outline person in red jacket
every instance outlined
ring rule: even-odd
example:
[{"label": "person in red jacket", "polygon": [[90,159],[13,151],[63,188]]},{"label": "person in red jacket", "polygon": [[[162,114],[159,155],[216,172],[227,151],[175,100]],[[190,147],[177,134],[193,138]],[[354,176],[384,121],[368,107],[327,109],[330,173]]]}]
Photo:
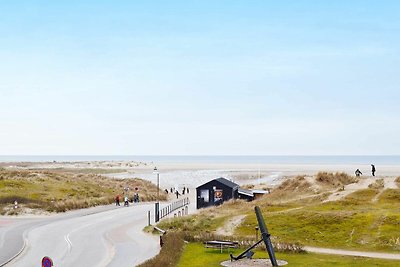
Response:
[{"label": "person in red jacket", "polygon": [[118,194],[115,198],[116,206],[120,206],[120,197]]}]

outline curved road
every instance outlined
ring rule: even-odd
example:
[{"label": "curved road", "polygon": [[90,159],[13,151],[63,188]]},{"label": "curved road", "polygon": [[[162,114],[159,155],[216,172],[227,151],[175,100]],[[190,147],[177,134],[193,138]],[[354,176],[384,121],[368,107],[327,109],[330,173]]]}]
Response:
[{"label": "curved road", "polygon": [[[141,230],[147,225],[147,212],[154,209],[154,203],[149,204],[141,204],[124,207],[107,206],[72,212],[40,219],[16,219],[4,217],[0,217],[0,266],[33,267],[40,266],[42,257],[47,256],[53,259],[54,266],[94,266],[134,266],[158,254],[159,250],[159,241],[157,237],[145,233]],[[20,252],[23,247],[22,253],[7,264],[3,264]]]}]

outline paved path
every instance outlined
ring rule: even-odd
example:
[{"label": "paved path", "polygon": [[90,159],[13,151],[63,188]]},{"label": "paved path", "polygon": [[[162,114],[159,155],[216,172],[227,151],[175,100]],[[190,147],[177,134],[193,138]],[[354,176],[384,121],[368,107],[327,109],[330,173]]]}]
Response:
[{"label": "paved path", "polygon": [[[0,244],[1,258],[0,266],[33,267],[39,266],[42,257],[48,256],[52,258],[55,266],[127,266],[132,267],[158,254],[159,250],[159,241],[157,237],[142,232],[143,227],[147,225],[147,210],[154,210],[154,203],[134,205],[127,207],[106,206],[72,212],[66,214],[34,219],[19,219],[4,217],[0,217]],[[6,265],[2,264],[20,252],[24,248],[21,254]]]},{"label": "paved path", "polygon": [[387,253],[369,252],[356,251],[337,249],[321,248],[315,247],[311,247],[305,246],[304,249],[309,252],[317,253],[330,254],[339,255],[352,256],[365,257],[374,258],[385,259],[396,260],[400,260],[400,254]]}]

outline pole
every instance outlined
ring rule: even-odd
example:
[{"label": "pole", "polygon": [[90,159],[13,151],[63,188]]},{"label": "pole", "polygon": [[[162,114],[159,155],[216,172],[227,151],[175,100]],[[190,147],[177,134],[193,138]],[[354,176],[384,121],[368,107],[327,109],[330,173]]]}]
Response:
[{"label": "pole", "polygon": [[160,216],[159,211],[160,213],[159,206],[159,170],[158,172],[157,167],[154,168],[154,172],[156,172],[157,176],[157,200],[155,204],[155,222],[158,222],[160,218]]},{"label": "pole", "polygon": [[157,222],[158,222],[160,218],[160,213],[159,215],[160,210],[158,209],[160,209],[159,204],[159,172],[157,172]]},{"label": "pole", "polygon": [[159,202],[159,173],[157,173],[157,202]]},{"label": "pole", "polygon": [[152,225],[151,224],[150,219],[150,211],[148,211],[148,226]]},{"label": "pole", "polygon": [[159,202],[156,202],[155,205],[155,221],[156,223],[159,222]]},{"label": "pole", "polygon": [[274,250],[270,239],[270,235],[265,224],[265,222],[260,209],[257,205],[255,208],[255,210],[257,219],[262,238],[264,241],[272,266],[279,266],[276,259]]}]

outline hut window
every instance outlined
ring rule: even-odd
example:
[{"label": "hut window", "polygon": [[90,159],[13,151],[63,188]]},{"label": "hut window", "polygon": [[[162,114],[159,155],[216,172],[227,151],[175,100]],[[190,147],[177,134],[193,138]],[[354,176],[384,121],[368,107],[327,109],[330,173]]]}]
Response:
[{"label": "hut window", "polygon": [[209,201],[209,190],[201,190],[200,196],[202,197],[200,198],[203,198],[205,203],[208,203]]}]

